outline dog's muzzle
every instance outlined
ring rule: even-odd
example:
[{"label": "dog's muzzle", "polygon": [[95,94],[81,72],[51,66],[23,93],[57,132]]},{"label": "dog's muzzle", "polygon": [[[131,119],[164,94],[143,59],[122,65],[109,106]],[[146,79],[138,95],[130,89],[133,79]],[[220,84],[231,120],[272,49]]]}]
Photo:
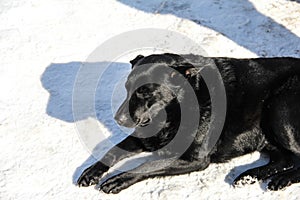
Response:
[{"label": "dog's muzzle", "polygon": [[152,120],[151,116],[147,113],[144,113],[135,119],[133,119],[130,115],[128,103],[124,102],[120,107],[117,112],[114,118],[119,125],[122,126],[129,128],[134,128],[138,126],[143,127],[144,127],[150,124]]},{"label": "dog's muzzle", "polygon": [[130,116],[126,116],[125,114],[116,114],[114,118],[119,125],[122,126],[129,128],[133,128],[136,127],[137,124],[134,122]]}]

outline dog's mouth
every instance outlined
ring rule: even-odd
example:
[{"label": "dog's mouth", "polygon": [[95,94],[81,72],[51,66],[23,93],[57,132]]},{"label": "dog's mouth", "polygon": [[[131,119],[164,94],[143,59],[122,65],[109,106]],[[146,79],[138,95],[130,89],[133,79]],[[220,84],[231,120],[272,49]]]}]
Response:
[{"label": "dog's mouth", "polygon": [[146,118],[144,119],[139,119],[137,125],[137,126],[144,127],[148,126],[151,122],[151,119],[150,118]]}]

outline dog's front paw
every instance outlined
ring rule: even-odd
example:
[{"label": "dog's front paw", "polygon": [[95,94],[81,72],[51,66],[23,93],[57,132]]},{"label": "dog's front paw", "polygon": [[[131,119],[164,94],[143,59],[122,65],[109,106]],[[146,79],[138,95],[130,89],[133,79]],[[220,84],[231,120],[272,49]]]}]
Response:
[{"label": "dog's front paw", "polygon": [[253,184],[257,182],[258,182],[258,180],[256,176],[252,176],[248,174],[249,175],[244,174],[244,175],[242,174],[234,180],[233,185],[236,187],[240,187],[246,185]]},{"label": "dog's front paw", "polygon": [[289,187],[292,183],[291,179],[289,177],[281,176],[276,176],[272,178],[271,179],[271,180],[268,185],[267,188],[269,190],[276,191],[281,190],[287,187],[288,185]]},{"label": "dog's front paw", "polygon": [[248,170],[239,175],[234,181],[233,184],[236,187],[238,187],[246,185],[253,184],[259,181],[263,180],[268,177],[268,173],[265,172],[259,168],[254,168],[249,170]]},{"label": "dog's front paw", "polygon": [[115,194],[120,192],[122,190],[127,188],[140,180],[138,177],[131,174],[126,173],[122,173],[122,174],[114,176],[115,177],[110,178],[101,184],[100,189],[101,190],[106,193],[111,193]]},{"label": "dog's front paw", "polygon": [[101,163],[97,163],[93,165],[85,170],[81,175],[77,181],[78,186],[82,187],[86,187],[100,183],[99,182],[99,181],[103,174],[104,173],[108,170],[108,167],[104,165]]}]

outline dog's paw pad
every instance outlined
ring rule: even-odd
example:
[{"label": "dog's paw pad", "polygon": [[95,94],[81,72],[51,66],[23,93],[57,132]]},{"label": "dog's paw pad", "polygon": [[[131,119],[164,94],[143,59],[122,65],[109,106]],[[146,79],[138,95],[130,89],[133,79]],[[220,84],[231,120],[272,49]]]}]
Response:
[{"label": "dog's paw pad", "polygon": [[251,175],[247,175],[242,177],[241,177],[235,180],[234,182],[234,186],[237,187],[241,187],[245,185],[253,184],[259,181],[258,180],[256,177],[249,176]]}]

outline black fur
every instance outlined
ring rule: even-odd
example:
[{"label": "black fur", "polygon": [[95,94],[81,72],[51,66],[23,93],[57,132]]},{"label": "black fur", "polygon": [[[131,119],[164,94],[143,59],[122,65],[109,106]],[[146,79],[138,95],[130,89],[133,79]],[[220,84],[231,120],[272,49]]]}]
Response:
[{"label": "black fur", "polygon": [[[154,177],[181,174],[204,169],[211,163],[226,162],[232,158],[256,151],[264,151],[270,155],[270,161],[267,165],[252,169],[243,173],[235,180],[233,184],[244,183],[249,176],[258,180],[271,179],[267,189],[274,190],[279,190],[289,185],[300,181],[300,169],[294,166],[300,155],[300,59],[294,58],[265,58],[245,59],[223,58],[210,58],[193,55],[180,56],[173,54],[160,54],[162,55],[139,56],[132,61],[133,69],[126,84],[128,97],[119,109],[115,117],[116,121],[123,126],[136,128],[133,135],[146,136],[153,133],[143,132],[141,127],[153,125],[159,127],[160,131],[154,136],[139,138],[130,136],[116,146],[127,151],[122,154],[118,153],[117,148],[113,148],[98,162],[84,171],[78,181],[79,186],[87,186],[98,183],[102,175],[114,164],[124,158],[145,151],[155,151],[167,144],[174,138],[178,130],[180,119],[180,110],[179,103],[183,101],[189,104],[189,100],[185,98],[185,93],[176,81],[176,74],[157,74],[156,68],[162,65],[174,68],[187,79],[197,94],[201,115],[198,128],[192,143],[182,156],[167,167],[158,169],[147,173],[134,173],[155,166],[159,166],[172,161],[168,159],[162,161],[151,161],[130,171],[119,174],[103,182],[100,186],[101,190],[107,193],[117,193],[135,183],[144,179]],[[210,67],[215,64],[220,72],[224,83],[227,97],[227,110],[225,123],[220,138],[212,151],[206,157],[199,156],[202,139],[209,125],[211,113],[211,104],[208,89],[204,81],[199,75],[199,70],[203,67]],[[139,79],[150,79],[155,76],[161,76],[168,87],[162,85],[148,84],[133,90]],[[144,64],[151,64],[149,68],[143,72],[136,73],[136,68]],[[166,111],[167,119],[163,122],[159,120],[162,111]],[[175,94],[167,88],[172,86],[179,91]],[[193,109],[195,105],[189,105],[188,109]]]}]

